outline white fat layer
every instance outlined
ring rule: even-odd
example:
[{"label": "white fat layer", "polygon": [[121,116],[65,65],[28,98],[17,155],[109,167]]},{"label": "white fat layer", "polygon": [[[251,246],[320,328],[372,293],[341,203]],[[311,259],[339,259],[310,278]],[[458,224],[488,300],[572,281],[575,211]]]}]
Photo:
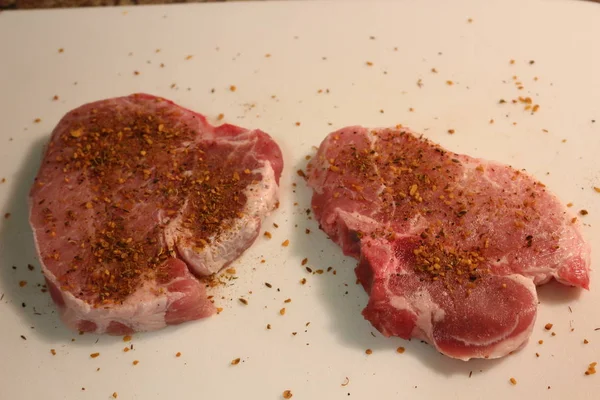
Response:
[{"label": "white fat layer", "polygon": [[181,215],[173,219],[165,230],[165,240],[170,248],[176,245],[181,256],[196,274],[206,276],[217,272],[237,258],[247,245],[256,235],[262,219],[269,215],[274,208],[278,200],[278,186],[276,182],[274,171],[269,161],[263,161],[263,166],[251,172],[255,174],[261,174],[262,178],[258,183],[248,185],[244,191],[247,201],[243,211],[244,216],[231,221],[232,226],[217,236],[211,236],[209,242],[211,243],[200,251],[196,251],[190,242],[193,238],[193,233],[189,230],[181,227]]}]

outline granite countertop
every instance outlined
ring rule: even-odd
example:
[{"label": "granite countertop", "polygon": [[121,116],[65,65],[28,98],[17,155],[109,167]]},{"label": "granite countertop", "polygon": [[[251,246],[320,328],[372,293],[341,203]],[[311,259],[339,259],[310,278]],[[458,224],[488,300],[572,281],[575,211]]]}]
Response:
[{"label": "granite countertop", "polygon": [[[137,5],[152,4],[189,3],[227,1],[232,1],[230,0],[0,0],[0,9],[29,9],[52,8],[86,7],[101,6]],[[233,0],[236,1],[244,1],[242,0]]]}]

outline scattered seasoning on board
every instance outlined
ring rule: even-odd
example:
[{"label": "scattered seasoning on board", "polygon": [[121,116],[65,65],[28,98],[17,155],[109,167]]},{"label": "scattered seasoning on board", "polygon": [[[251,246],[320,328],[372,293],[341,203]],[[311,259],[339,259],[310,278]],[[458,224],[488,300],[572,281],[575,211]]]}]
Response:
[{"label": "scattered seasoning on board", "polygon": [[589,364],[588,368],[585,372],[585,375],[592,375],[596,373],[596,369],[595,368],[597,364],[597,362],[593,362]]},{"label": "scattered seasoning on board", "polygon": [[248,301],[247,300],[243,298],[239,298],[239,300],[242,304],[247,305],[248,305]]},{"label": "scattered seasoning on board", "polygon": [[189,55],[185,57],[185,60],[189,60],[193,58],[193,55]]},{"label": "scattered seasoning on board", "polygon": [[122,340],[125,342],[128,342],[132,340],[132,337],[129,335],[125,335],[127,336],[124,336]]},{"label": "scattered seasoning on board", "polygon": [[600,193],[600,187],[593,187],[594,191],[598,193]]},{"label": "scattered seasoning on board", "polygon": [[237,359],[233,359],[230,364],[233,365],[237,365],[239,364],[241,360],[240,358],[235,358]]},{"label": "scattered seasoning on board", "polygon": [[181,358],[182,353],[181,352],[177,352],[175,355],[175,357],[179,358],[180,356]]},{"label": "scattered seasoning on board", "polygon": [[538,343],[538,344],[542,345],[543,344],[543,340],[539,340]]},{"label": "scattered seasoning on board", "polygon": [[405,348],[403,347],[399,347],[396,349],[397,353],[401,354],[405,352]]},{"label": "scattered seasoning on board", "polygon": [[583,216],[588,215],[588,211],[584,209],[583,209],[579,211],[579,214]]},{"label": "scattered seasoning on board", "polygon": [[369,61],[367,61],[366,64],[368,66],[373,66],[373,63]]},{"label": "scattered seasoning on board", "polygon": [[270,283],[266,282],[265,281],[265,286],[269,288],[272,288],[272,285]]},{"label": "scattered seasoning on board", "polygon": [[229,88],[231,92],[235,92],[237,89],[235,85],[231,85]]},{"label": "scattered seasoning on board", "polygon": [[52,99],[54,101],[55,101],[59,100],[59,96],[58,95],[54,95]]},{"label": "scattered seasoning on board", "polygon": [[223,119],[224,118],[224,114],[222,113],[221,113],[217,116],[217,120],[219,120],[219,121]]},{"label": "scattered seasoning on board", "polygon": [[273,238],[272,237],[272,235],[269,231],[265,231],[264,234],[265,237],[269,239]]},{"label": "scattered seasoning on board", "polygon": [[113,392],[112,397],[116,399],[118,396],[117,392]]},{"label": "scattered seasoning on board", "polygon": [[132,73],[136,76],[140,74],[140,72],[136,70]]},{"label": "scattered seasoning on board", "polygon": [[56,355],[56,353],[55,349],[50,349],[50,353],[54,356]]},{"label": "scattered seasoning on board", "polygon": [[447,80],[446,83],[449,87],[450,86],[454,85],[454,82],[451,80]]},{"label": "scattered seasoning on board", "polygon": [[99,352],[98,352],[96,353],[91,353],[90,356],[92,358],[96,358],[101,355],[100,354]]},{"label": "scattered seasoning on board", "polygon": [[284,300],[284,303],[290,303],[292,301],[291,298],[287,298],[289,299]]},{"label": "scattered seasoning on board", "polygon": [[289,245],[290,241],[286,239],[281,245],[284,247],[287,247]]},{"label": "scattered seasoning on board", "polygon": [[290,390],[287,390],[283,391],[282,395],[284,399],[291,399],[293,396],[292,392]]},{"label": "scattered seasoning on board", "polygon": [[455,132],[455,130],[453,129],[449,129],[448,132],[450,134],[454,134]]},{"label": "scattered seasoning on board", "polygon": [[307,264],[308,260],[309,259],[305,258],[301,261],[301,265],[303,266]]},{"label": "scattered seasoning on board", "polygon": [[512,377],[509,379],[509,381],[512,385],[516,385],[517,383],[516,379]]},{"label": "scattered seasoning on board", "polygon": [[301,124],[301,122],[295,122],[295,126],[300,126]]},{"label": "scattered seasoning on board", "polygon": [[11,213],[5,213],[4,216],[5,219],[9,219],[11,215]]},{"label": "scattered seasoning on board", "polygon": [[64,53],[64,48],[59,48],[58,51],[58,53]]},{"label": "scattered seasoning on board", "polygon": [[135,360],[131,363],[135,366],[139,364],[139,360]]},{"label": "scattered seasoning on board", "polygon": [[366,349],[365,352],[367,355],[370,355],[374,352],[370,349]]},{"label": "scattered seasoning on board", "polygon": [[551,323],[547,323],[544,327],[545,330],[550,330],[553,326],[553,324]]},{"label": "scattered seasoning on board", "polygon": [[40,118],[36,118],[32,121],[35,123],[40,123],[41,121],[41,119]]},{"label": "scattered seasoning on board", "polygon": [[281,308],[279,312],[279,314],[283,316],[284,314],[285,316],[286,310],[285,308]]},{"label": "scattered seasoning on board", "polygon": [[583,342],[584,344],[588,344],[590,342],[586,339],[584,339]]},{"label": "scattered seasoning on board", "polygon": [[19,286],[21,287],[25,287],[27,285],[27,281],[22,280],[19,282]]}]

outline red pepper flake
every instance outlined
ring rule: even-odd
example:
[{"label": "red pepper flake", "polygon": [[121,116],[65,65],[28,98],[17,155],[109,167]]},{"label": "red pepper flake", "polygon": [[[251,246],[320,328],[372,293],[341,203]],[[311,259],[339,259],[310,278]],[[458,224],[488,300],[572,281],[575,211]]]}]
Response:
[{"label": "red pepper flake", "polygon": [[54,356],[56,355],[56,353],[55,349],[50,349],[50,353]]},{"label": "red pepper flake", "polygon": [[92,358],[96,358],[101,354],[98,352],[96,353],[91,353],[90,356]]},{"label": "red pepper flake", "polygon": [[282,395],[284,399],[291,399],[293,396],[292,392],[289,390],[285,390]]},{"label": "red pepper flake", "polygon": [[592,362],[594,363],[589,364],[588,368],[585,372],[585,375],[592,375],[596,373],[596,369],[595,368],[597,364],[597,362]]},{"label": "red pepper flake", "polygon": [[405,352],[405,348],[403,347],[399,347],[396,349],[397,353],[401,354]]},{"label": "red pepper flake", "polygon": [[374,352],[370,349],[366,349],[365,352],[367,355],[370,355]]},{"label": "red pepper flake", "polygon": [[179,356],[180,358],[182,353],[181,352],[177,352],[175,355],[175,357],[179,358]]},{"label": "red pepper flake", "polygon": [[135,366],[139,364],[139,360],[135,360],[131,363]]},{"label": "red pepper flake", "polygon": [[231,85],[229,88],[231,92],[235,92],[237,89],[238,88],[234,85]]},{"label": "red pepper flake", "polygon": [[553,325],[552,323],[548,323],[544,326],[545,330],[549,330],[552,329]]},{"label": "red pepper flake", "polygon": [[21,287],[25,287],[27,285],[27,281],[23,280],[22,279],[19,283],[20,288]]},{"label": "red pepper flake", "polygon": [[232,365],[237,365],[239,364],[241,360],[240,358],[237,358],[233,360],[229,363]]},{"label": "red pepper flake", "polygon": [[516,379],[512,377],[509,379],[509,381],[512,385],[516,385],[517,383]]},{"label": "red pepper flake", "polygon": [[290,241],[286,239],[283,243],[282,241],[282,246],[285,247],[287,247],[289,245]]}]

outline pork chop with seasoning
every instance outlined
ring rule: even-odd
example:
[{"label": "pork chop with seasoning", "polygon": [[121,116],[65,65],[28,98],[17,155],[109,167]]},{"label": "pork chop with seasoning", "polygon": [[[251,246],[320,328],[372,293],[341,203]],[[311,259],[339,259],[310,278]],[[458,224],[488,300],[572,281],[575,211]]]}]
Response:
[{"label": "pork chop with seasoning", "polygon": [[153,330],[209,316],[215,312],[215,306],[208,297],[202,278],[216,273],[238,258],[256,240],[262,220],[277,206],[278,184],[283,166],[281,151],[275,142],[264,132],[227,125],[212,127],[203,116],[164,99],[145,94],[136,94],[87,104],[67,113],[54,130],[30,194],[30,220],[40,261],[52,298],[59,307],[63,321],[72,329],[88,332],[118,334]]},{"label": "pork chop with seasoning", "polygon": [[363,314],[384,336],[414,337],[427,341],[443,354],[460,359],[501,357],[524,346],[531,333],[537,313],[536,287],[554,279],[563,284],[588,289],[589,283],[590,248],[564,206],[544,185],[525,173],[504,165],[450,152],[405,128],[371,130],[361,127],[347,127],[331,134],[324,140],[308,167],[308,184],[313,189],[312,208],[321,227],[345,254],[359,259],[356,276],[370,296]]}]

